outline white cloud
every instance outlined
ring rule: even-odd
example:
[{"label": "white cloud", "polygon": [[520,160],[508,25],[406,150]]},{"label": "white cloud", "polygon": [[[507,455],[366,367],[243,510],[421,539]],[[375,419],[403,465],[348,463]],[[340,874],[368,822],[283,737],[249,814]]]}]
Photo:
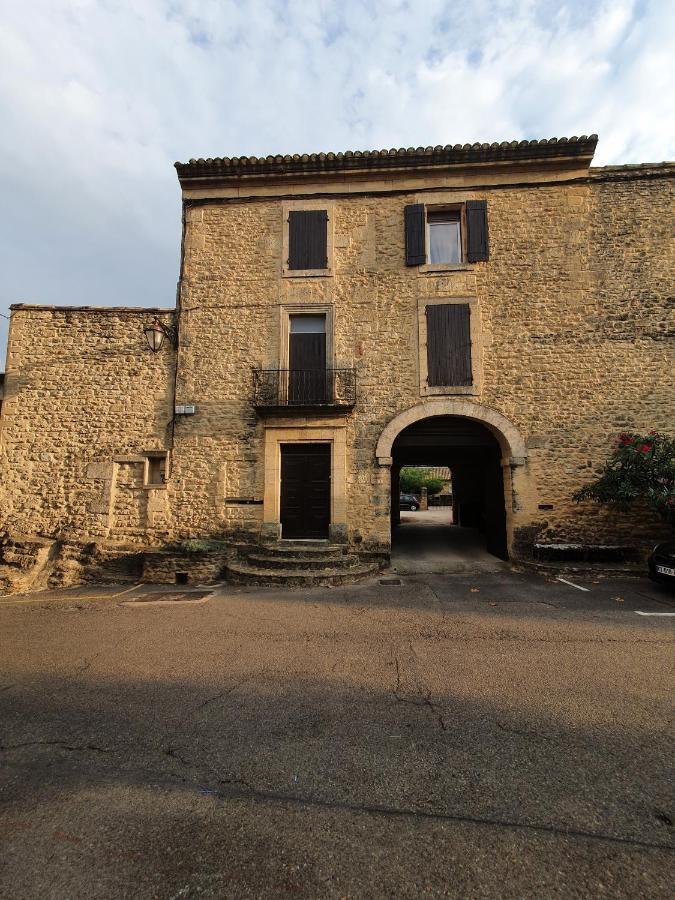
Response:
[{"label": "white cloud", "polygon": [[476,0],[468,5],[446,0],[235,0],[33,0],[6,4],[0,24],[0,106],[3,124],[0,146],[4,214],[0,234],[3,279],[0,312],[11,302],[173,304],[178,265],[180,204],[172,161],[192,157],[438,144],[599,132],[601,139],[595,163],[652,161],[672,157],[675,146],[675,96],[672,61],[675,38],[675,13],[669,0],[558,3],[553,0]]}]

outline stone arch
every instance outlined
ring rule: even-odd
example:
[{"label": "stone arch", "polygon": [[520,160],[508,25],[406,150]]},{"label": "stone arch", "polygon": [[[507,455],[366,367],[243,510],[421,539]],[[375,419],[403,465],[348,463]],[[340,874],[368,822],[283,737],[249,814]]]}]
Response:
[{"label": "stone arch", "polygon": [[503,463],[512,466],[524,465],[527,455],[525,443],[518,429],[504,416],[491,408],[470,401],[451,399],[432,399],[407,409],[393,418],[383,430],[377,444],[376,455],[379,465],[387,466],[392,464],[392,446],[399,433],[408,426],[423,419],[438,416],[452,416],[468,418],[480,422],[492,432],[501,447]]}]

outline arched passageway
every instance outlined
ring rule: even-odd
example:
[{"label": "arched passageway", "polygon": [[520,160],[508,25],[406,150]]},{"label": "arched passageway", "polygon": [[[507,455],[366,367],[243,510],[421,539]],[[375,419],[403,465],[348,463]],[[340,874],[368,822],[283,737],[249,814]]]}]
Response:
[{"label": "arched passageway", "polygon": [[[427,559],[434,557],[440,565],[444,552],[449,560],[484,561],[490,556],[504,560],[508,558],[504,482],[502,465],[504,446],[486,424],[471,418],[454,415],[441,415],[420,418],[401,430],[391,444],[392,500],[392,561],[404,556],[409,564],[416,554]],[[431,505],[429,511],[399,512],[399,477],[401,468],[409,466],[446,467],[450,470],[452,499],[445,500],[445,505]]]}]

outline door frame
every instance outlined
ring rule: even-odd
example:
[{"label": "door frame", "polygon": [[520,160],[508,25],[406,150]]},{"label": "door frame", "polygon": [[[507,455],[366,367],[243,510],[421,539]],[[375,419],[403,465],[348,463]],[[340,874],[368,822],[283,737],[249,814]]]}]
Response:
[{"label": "door frame", "polygon": [[325,315],[326,355],[326,369],[334,369],[333,326],[333,304],[317,304],[309,302],[301,304],[284,304],[279,307],[280,314],[279,331],[280,339],[279,368],[283,370],[289,370],[289,361],[290,317],[296,315]]},{"label": "door frame", "polygon": [[281,535],[280,507],[281,501],[281,444],[318,443],[326,443],[331,445],[330,519],[329,528],[329,540],[346,540],[347,527],[346,480],[346,424],[337,424],[329,426],[306,426],[298,425],[265,427],[264,454],[265,465],[264,482],[262,536],[268,539],[279,539]]}]

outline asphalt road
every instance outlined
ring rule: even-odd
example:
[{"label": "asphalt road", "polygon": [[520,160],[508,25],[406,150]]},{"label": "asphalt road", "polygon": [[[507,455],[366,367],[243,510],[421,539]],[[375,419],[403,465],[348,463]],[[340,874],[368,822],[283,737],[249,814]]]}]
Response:
[{"label": "asphalt road", "polygon": [[355,587],[296,592],[227,588],[190,602],[159,601],[167,589],[94,588],[0,600],[0,896],[21,898],[384,897],[528,898],[585,897],[664,898],[673,886],[673,811],[671,790],[673,617],[647,614],[674,612],[673,595],[644,581],[579,582],[587,591],[540,576],[504,573],[476,577],[429,575],[403,578],[400,585],[369,582]]}]

